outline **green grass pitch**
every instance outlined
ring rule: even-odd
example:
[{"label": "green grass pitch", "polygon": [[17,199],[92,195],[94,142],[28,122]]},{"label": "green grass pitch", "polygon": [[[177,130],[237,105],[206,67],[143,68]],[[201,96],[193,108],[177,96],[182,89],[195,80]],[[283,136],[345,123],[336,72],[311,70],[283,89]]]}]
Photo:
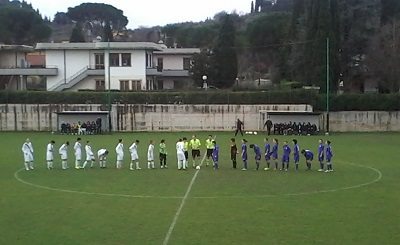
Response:
[{"label": "green grass pitch", "polygon": [[[110,150],[107,169],[76,170],[72,168],[66,171],[61,170],[59,156],[55,154],[55,169],[49,172],[45,167],[45,148],[48,140],[55,139],[57,152],[62,141],[70,140],[69,167],[73,166],[72,147],[76,136],[53,135],[48,133],[0,133],[0,244],[163,244],[170,229],[169,244],[398,244],[400,239],[400,133],[340,134],[328,136],[297,136],[301,148],[308,148],[316,151],[318,138],[329,139],[333,142],[335,173],[317,173],[318,164],[314,158],[312,172],[305,171],[305,163],[302,157],[299,172],[293,171],[293,163],[289,172],[271,171],[255,171],[254,154],[249,148],[249,171],[232,170],[229,155],[229,143],[232,133],[215,133],[220,147],[220,171],[215,171],[203,166],[196,176],[196,170],[176,171],[175,143],[178,137],[191,137],[191,133],[133,133],[98,136],[83,136],[82,146],[89,139],[95,152],[102,146]],[[147,170],[146,154],[149,139],[154,139],[158,143],[162,138],[166,139],[169,154],[168,159],[169,169]],[[28,136],[34,145],[36,170],[18,172],[23,166],[21,145]],[[140,139],[139,154],[143,171],[129,171],[129,154],[127,149],[134,139]],[[124,169],[115,170],[115,148],[118,138],[124,138],[126,151]],[[263,135],[245,135],[248,142],[263,145]],[[280,148],[284,140],[291,142],[294,136],[279,136]],[[197,133],[203,144],[208,133]],[[154,155],[158,156],[158,144]],[[192,180],[191,190],[187,192]]]}]

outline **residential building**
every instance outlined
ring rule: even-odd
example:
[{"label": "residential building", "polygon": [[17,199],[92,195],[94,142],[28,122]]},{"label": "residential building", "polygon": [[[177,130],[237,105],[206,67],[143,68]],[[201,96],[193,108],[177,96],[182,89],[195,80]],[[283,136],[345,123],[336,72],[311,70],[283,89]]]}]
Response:
[{"label": "residential building", "polygon": [[45,55],[46,65],[54,67],[58,70],[57,76],[47,76],[47,90],[52,91],[106,90],[135,91],[163,89],[173,89],[187,87],[181,83],[190,84],[190,78],[188,68],[190,64],[192,55],[201,51],[198,49],[170,49],[165,47],[165,45],[148,42],[95,42],[91,43],[38,43],[36,47],[36,51],[42,51]]},{"label": "residential building", "polygon": [[153,79],[153,83],[155,84],[155,88],[160,90],[165,89],[182,89],[190,87],[194,84],[190,76],[189,71],[192,63],[192,59],[193,55],[200,52],[200,50],[196,48],[164,48],[160,51],[155,51],[153,54],[153,63],[156,68],[155,73],[150,74],[154,76]]}]

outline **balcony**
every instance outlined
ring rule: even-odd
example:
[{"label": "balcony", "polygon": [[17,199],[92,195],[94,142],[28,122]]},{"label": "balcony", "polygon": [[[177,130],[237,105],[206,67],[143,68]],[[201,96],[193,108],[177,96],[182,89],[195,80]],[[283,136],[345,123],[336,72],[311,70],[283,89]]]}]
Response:
[{"label": "balcony", "polygon": [[0,76],[57,76],[58,74],[58,68],[56,67],[8,67],[6,68],[0,67]]},{"label": "balcony", "polygon": [[170,77],[189,77],[189,71],[187,70],[169,69],[164,69],[160,71],[156,68],[147,68],[146,70],[146,74],[147,76],[151,76]]}]

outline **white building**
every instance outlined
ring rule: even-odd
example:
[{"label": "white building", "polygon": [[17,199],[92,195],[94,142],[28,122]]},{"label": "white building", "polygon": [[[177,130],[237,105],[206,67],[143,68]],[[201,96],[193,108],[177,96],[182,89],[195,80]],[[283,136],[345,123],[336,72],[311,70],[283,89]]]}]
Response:
[{"label": "white building", "polygon": [[190,83],[190,78],[187,64],[190,64],[191,57],[195,53],[199,53],[200,49],[169,49],[162,45],[146,42],[94,42],[92,43],[37,43],[36,50],[45,52],[46,62],[46,66],[56,67],[58,71],[57,76],[47,76],[47,90],[52,91],[106,90],[135,91],[161,89],[172,89],[181,87],[180,82]]}]

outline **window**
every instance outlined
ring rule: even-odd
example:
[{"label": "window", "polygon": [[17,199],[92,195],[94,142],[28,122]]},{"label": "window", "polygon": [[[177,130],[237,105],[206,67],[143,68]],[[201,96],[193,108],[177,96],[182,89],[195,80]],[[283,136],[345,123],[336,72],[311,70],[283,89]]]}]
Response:
[{"label": "window", "polygon": [[128,67],[131,66],[131,54],[129,53],[123,53],[121,54],[122,60],[121,58],[122,62],[122,66],[124,67]]},{"label": "window", "polygon": [[162,71],[163,69],[163,58],[158,58],[157,61],[157,71]]},{"label": "window", "polygon": [[96,80],[95,83],[96,81],[96,86],[95,90],[98,91],[104,91],[105,89],[105,81],[103,80]]},{"label": "window", "polygon": [[129,80],[120,80],[120,90],[123,91],[129,91],[130,89],[129,84]]},{"label": "window", "polygon": [[139,80],[132,80],[132,90],[135,91],[141,91],[141,81]]},{"label": "window", "polygon": [[119,66],[120,62],[119,61],[119,54],[115,53],[111,53],[110,56],[110,66],[117,67],[115,66]]},{"label": "window", "polygon": [[191,64],[191,59],[189,58],[183,58],[183,69],[186,70],[190,70]]},{"label": "window", "polygon": [[100,53],[96,54],[95,55],[95,69],[104,69],[104,54]]}]

